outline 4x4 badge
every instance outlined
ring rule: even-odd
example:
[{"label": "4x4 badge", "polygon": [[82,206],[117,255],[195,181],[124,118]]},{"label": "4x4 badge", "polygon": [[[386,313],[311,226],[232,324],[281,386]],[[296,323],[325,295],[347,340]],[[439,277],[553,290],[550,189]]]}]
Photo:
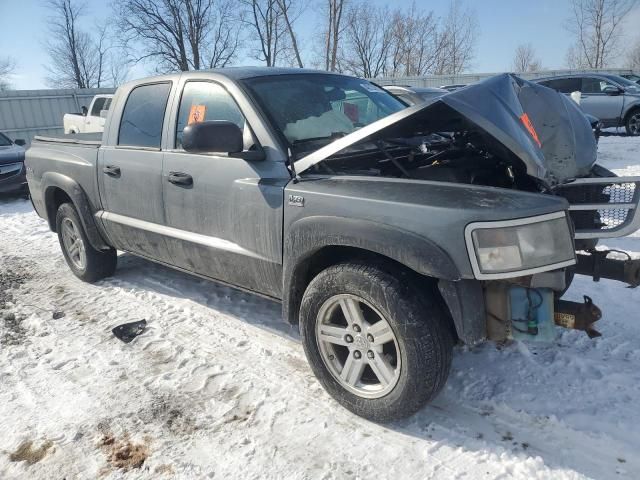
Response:
[{"label": "4x4 badge", "polygon": [[304,198],[303,196],[295,195],[290,194],[288,197],[288,204],[291,206],[304,207]]}]

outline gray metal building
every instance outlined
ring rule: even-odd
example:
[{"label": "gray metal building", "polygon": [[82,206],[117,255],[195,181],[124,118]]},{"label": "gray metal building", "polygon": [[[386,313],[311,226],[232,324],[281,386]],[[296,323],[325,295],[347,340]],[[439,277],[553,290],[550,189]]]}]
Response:
[{"label": "gray metal building", "polygon": [[59,134],[63,133],[63,117],[65,113],[79,112],[83,105],[88,107],[95,94],[112,93],[116,90],[110,88],[104,89],[69,89],[47,90],[24,90],[4,91],[0,92],[0,132],[7,134],[11,139],[23,138],[29,143],[35,135]]}]

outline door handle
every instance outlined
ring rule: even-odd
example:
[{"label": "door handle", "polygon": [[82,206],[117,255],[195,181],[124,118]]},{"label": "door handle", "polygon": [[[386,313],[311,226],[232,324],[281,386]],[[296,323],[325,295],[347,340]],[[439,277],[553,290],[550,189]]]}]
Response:
[{"label": "door handle", "polygon": [[186,173],[180,172],[170,172],[168,178],[169,182],[177,185],[188,186],[193,186],[193,180],[192,176]]},{"label": "door handle", "polygon": [[121,175],[121,171],[119,167],[112,165],[108,165],[103,168],[103,173],[113,177],[118,177]]}]

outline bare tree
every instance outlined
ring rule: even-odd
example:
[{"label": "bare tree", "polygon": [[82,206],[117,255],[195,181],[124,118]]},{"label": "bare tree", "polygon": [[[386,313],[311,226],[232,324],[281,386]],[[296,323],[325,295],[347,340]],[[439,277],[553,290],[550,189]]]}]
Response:
[{"label": "bare tree", "polygon": [[297,64],[300,68],[304,67],[301,57],[296,33],[294,29],[294,23],[301,13],[301,9],[297,8],[299,6],[296,0],[277,0],[278,7],[282,14],[283,19],[287,29],[291,46]]},{"label": "bare tree", "polygon": [[266,66],[270,67],[275,66],[279,55],[286,49],[286,28],[282,11],[279,7],[278,0],[239,0],[245,5],[246,11],[243,17],[243,22],[252,30],[252,40],[258,46],[253,53],[255,59],[265,62]]},{"label": "bare tree", "polygon": [[345,24],[344,20],[346,9],[347,0],[325,0],[325,6],[326,10],[324,14],[326,17],[326,22],[323,34],[324,52],[324,69],[330,71],[337,71],[339,68],[339,48],[345,28]]},{"label": "bare tree", "polygon": [[50,0],[46,3],[52,14],[49,20],[49,34],[46,46],[51,62],[47,68],[49,72],[48,83],[53,86],[76,88],[89,88],[103,86],[105,68],[106,54],[109,47],[106,43],[106,26],[99,26],[95,27],[96,38],[80,28],[79,21],[84,12],[85,3],[74,0]]},{"label": "bare tree", "polygon": [[134,62],[154,61],[158,72],[197,70],[204,68],[222,67],[232,62],[237,52],[239,44],[239,24],[233,13],[231,0],[114,0],[114,9],[117,27],[123,41],[123,47],[132,43],[140,45],[139,50],[129,51]]},{"label": "bare tree", "polygon": [[9,80],[11,76],[15,70],[15,61],[9,57],[0,58],[0,91],[7,90],[9,89],[11,85]]},{"label": "bare tree", "polygon": [[341,59],[344,63],[344,69],[354,75],[372,79],[383,73],[386,69],[393,33],[390,11],[385,7],[380,8],[364,1],[355,4],[349,9],[345,34],[347,46]]},{"label": "bare tree", "polygon": [[479,30],[476,12],[465,5],[463,0],[451,0],[448,13],[444,22],[440,41],[444,43],[436,63],[435,74],[458,74],[470,67],[475,56],[475,48],[479,34]]},{"label": "bare tree", "polygon": [[[630,50],[627,55],[627,67],[635,71],[640,71],[640,38],[638,38],[633,46]],[[1,66],[0,69],[1,71]]]},{"label": "bare tree", "polygon": [[512,70],[519,73],[526,72],[531,72],[541,70],[541,62],[536,57],[535,51],[531,43],[522,44],[517,47],[514,54],[514,58],[512,64]]},{"label": "bare tree", "polygon": [[400,74],[409,76],[416,75],[424,75],[432,72],[437,62],[438,57],[444,47],[443,36],[438,33],[439,24],[433,12],[425,12],[421,9],[417,8],[414,2],[406,13],[397,9],[392,16],[392,40],[389,53],[390,61],[387,72],[393,75]]},{"label": "bare tree", "polygon": [[574,68],[603,68],[611,64],[621,54],[622,23],[625,16],[638,4],[636,0],[571,0],[572,14],[565,27],[575,36],[575,41],[567,53],[567,63]]}]

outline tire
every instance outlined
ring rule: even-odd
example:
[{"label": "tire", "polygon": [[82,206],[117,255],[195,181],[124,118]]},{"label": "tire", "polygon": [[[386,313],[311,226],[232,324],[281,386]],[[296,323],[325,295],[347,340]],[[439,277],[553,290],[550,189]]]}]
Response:
[{"label": "tire", "polygon": [[91,283],[112,275],[115,271],[117,262],[117,253],[115,249],[111,249],[104,251],[93,248],[89,242],[75,207],[70,203],[64,203],[58,208],[56,216],[56,229],[63,254],[68,265],[74,274],[83,281]]},{"label": "tire", "polygon": [[640,136],[640,109],[636,109],[629,113],[625,121],[625,127],[627,135],[632,136]]},{"label": "tire", "polygon": [[[313,372],[325,389],[342,405],[359,416],[378,422],[387,422],[412,415],[437,395],[446,382],[451,364],[453,344],[451,325],[435,292],[428,289],[421,291],[414,287],[409,276],[386,266],[358,263],[343,263],[327,268],[311,281],[304,294],[300,311],[300,327],[303,346]],[[346,376],[347,380],[341,380],[340,375]],[[359,331],[354,325],[360,324]],[[377,335],[378,340],[369,333]]]}]

